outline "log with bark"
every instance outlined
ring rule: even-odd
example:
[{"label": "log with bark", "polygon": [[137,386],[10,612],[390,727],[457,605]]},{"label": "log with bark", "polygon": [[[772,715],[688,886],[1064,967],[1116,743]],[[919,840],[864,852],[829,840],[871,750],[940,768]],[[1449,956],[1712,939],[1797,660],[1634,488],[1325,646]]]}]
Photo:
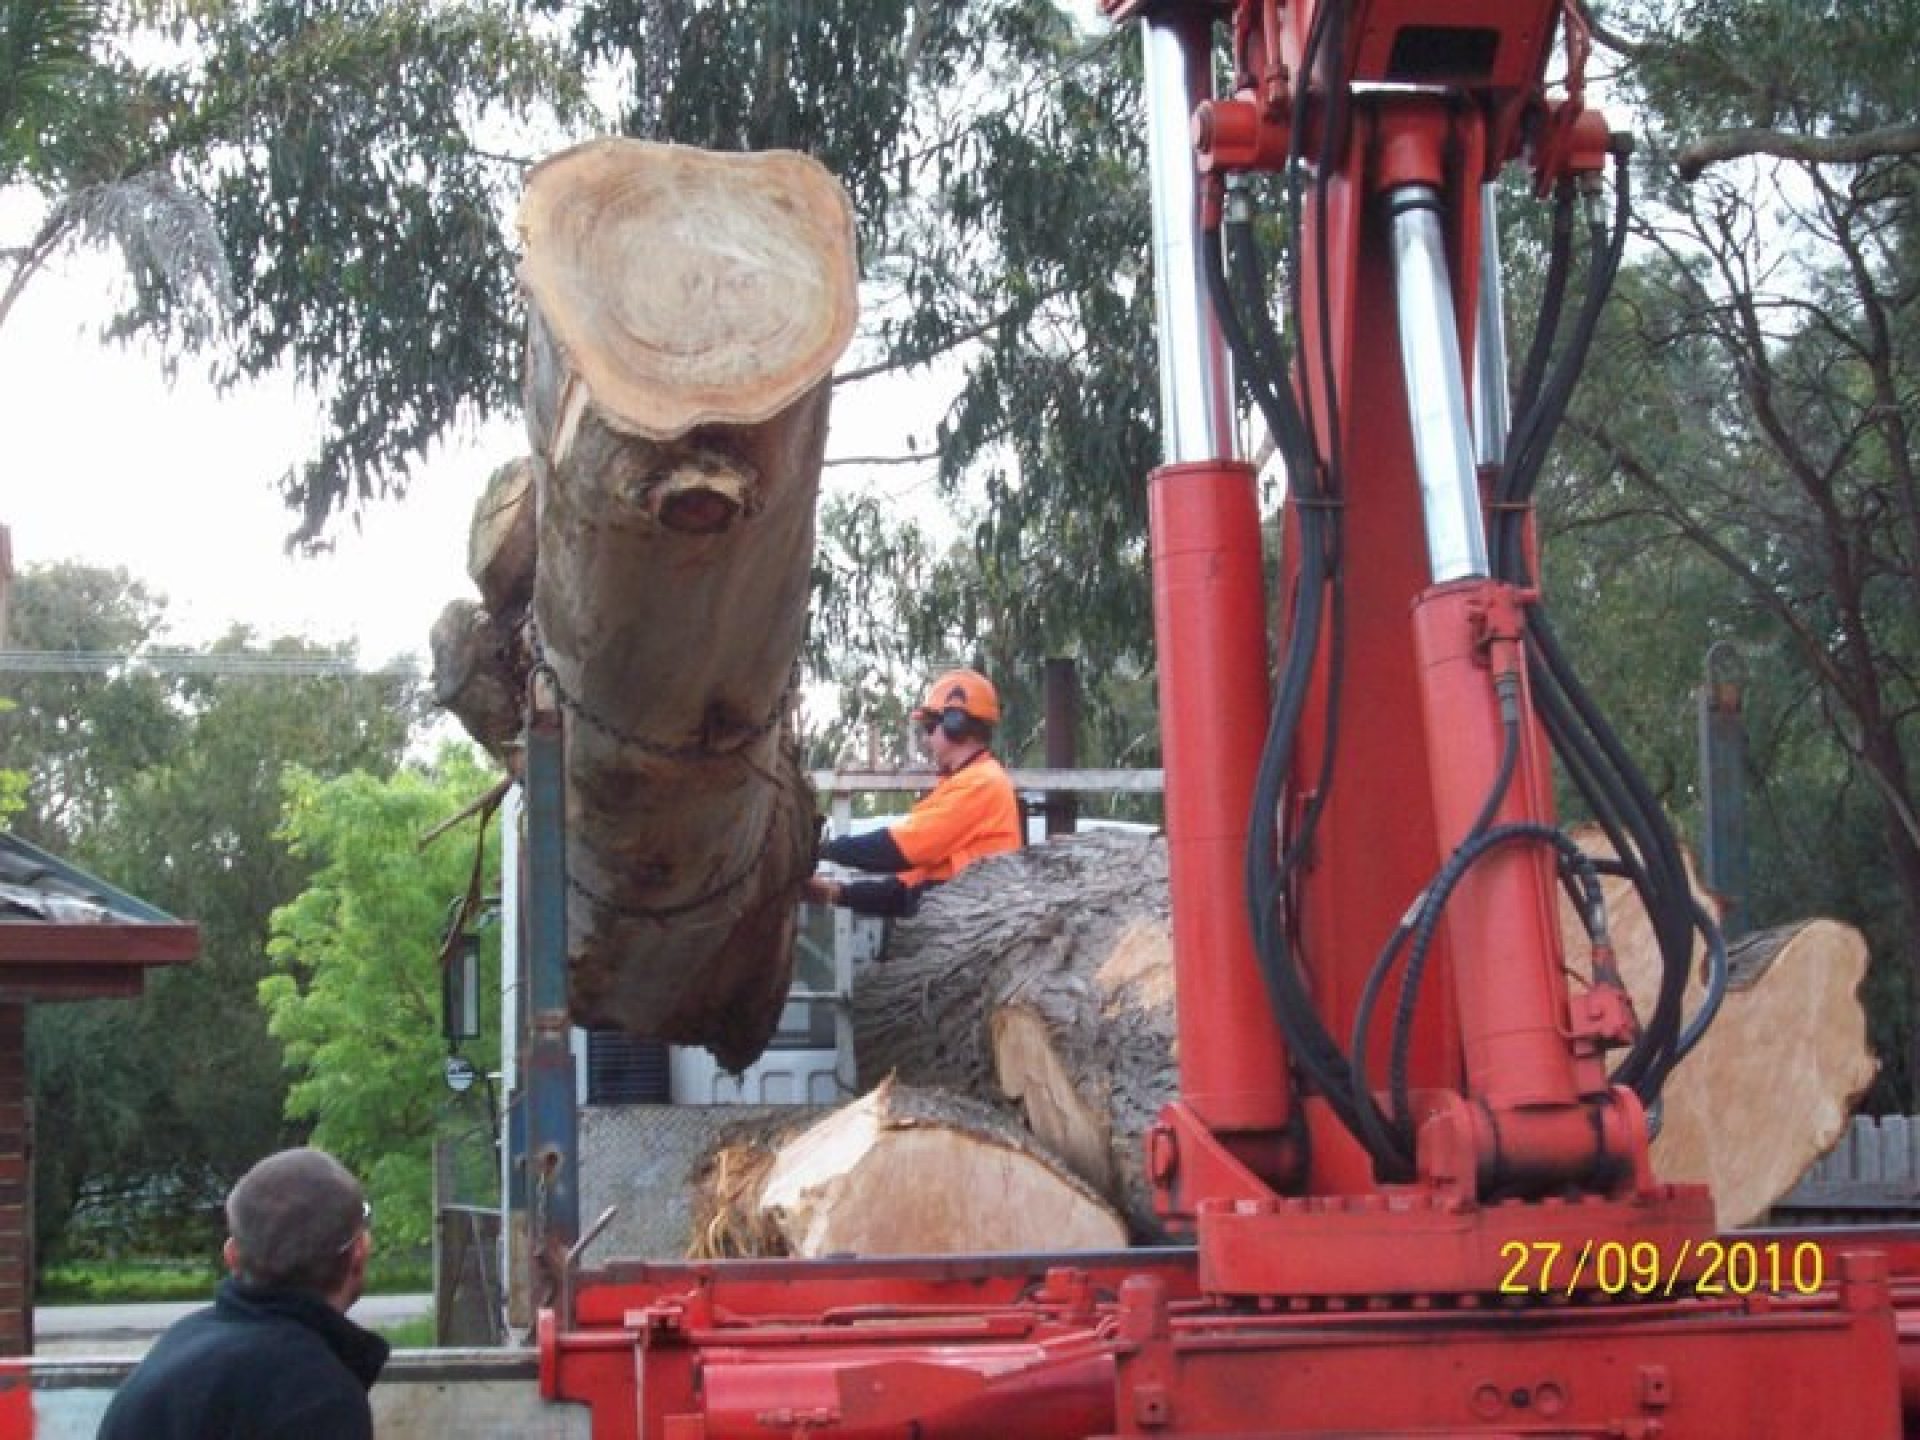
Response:
[{"label": "log with bark", "polygon": [[[1705,1183],[1713,1193],[1718,1223],[1727,1229],[1759,1221],[1810,1165],[1837,1144],[1876,1072],[1859,993],[1869,961],[1865,940],[1854,928],[1830,919],[1810,919],[1746,936],[1729,948],[1729,980],[1721,1011],[1692,1054],[1671,1072],[1662,1091],[1661,1128],[1652,1148],[1654,1171],[1665,1181]],[[1624,877],[1603,878],[1617,962],[1640,1017],[1650,1017],[1659,983],[1660,958],[1646,913]],[[1697,939],[1682,1006],[1685,1015],[1695,1014],[1705,993],[1705,945]],[[1571,965],[1585,974],[1583,931],[1563,898],[1561,923]],[[1597,827],[1579,826],[1573,836],[1589,853],[1609,857],[1614,853]],[[1717,912],[1717,903],[1688,867],[1698,901]]]},{"label": "log with bark", "polygon": [[1125,1214],[1136,1239],[1161,1238],[1146,1177],[1142,1137],[1176,1088],[1173,993],[1164,846],[1159,837],[1141,833],[1091,831],[981,862],[930,893],[917,916],[895,925],[882,959],[858,975],[852,1001],[856,1060],[863,1086],[893,1072],[909,1083],[1017,1105],[1029,1132]]},{"label": "log with bark", "polygon": [[697,1178],[695,1256],[784,1254],[804,1257],[1102,1250],[1124,1246],[1127,1227],[1100,1196],[993,1107],[967,1097],[909,1087],[888,1078],[863,1097],[792,1136],[736,1138],[713,1154]]},{"label": "log with bark", "polygon": [[[519,217],[528,318],[526,399],[537,539],[531,601],[540,654],[565,718],[570,1006],[577,1021],[710,1049],[729,1068],[752,1062],[771,1035],[789,985],[796,892],[812,866],[814,803],[785,724],[806,617],[815,505],[826,434],[831,367],[852,335],[857,303],[852,215],[842,187],[814,161],[792,153],[724,154],[609,139],[551,156],[532,171]],[[525,584],[514,523],[474,540],[483,585],[516,595]]]},{"label": "log with bark", "polygon": [[[1157,837],[1093,833],[984,862],[931,894],[919,915],[894,927],[884,959],[857,977],[853,1010],[858,1063],[864,1084],[885,1073],[995,1101],[1017,1099],[1029,1130],[1125,1212],[1137,1239],[1157,1236],[1139,1139],[1175,1089],[1173,989],[1163,846]],[[1874,1073],[1857,992],[1867,958],[1858,932],[1830,920],[1811,920],[1742,941],[1722,1014],[1698,1048],[1667,1079],[1653,1161],[1662,1178],[1709,1184],[1723,1225],[1744,1224],[1760,1215],[1844,1132],[1848,1115]],[[1615,956],[1642,1017],[1651,1014],[1660,963],[1651,925],[1626,880],[1605,878]],[[1584,967],[1584,932],[1569,906],[1561,915],[1572,968]],[[1690,1015],[1702,996],[1698,956],[1685,1003]],[[1596,852],[1605,842],[1592,827],[1575,827],[1576,837]]]}]

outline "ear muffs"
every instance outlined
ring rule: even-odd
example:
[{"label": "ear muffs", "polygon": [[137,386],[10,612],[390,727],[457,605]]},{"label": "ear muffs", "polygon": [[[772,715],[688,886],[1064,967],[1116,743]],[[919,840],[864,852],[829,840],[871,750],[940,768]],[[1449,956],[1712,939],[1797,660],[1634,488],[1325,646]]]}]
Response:
[{"label": "ear muffs", "polygon": [[965,740],[969,736],[973,722],[965,710],[956,706],[949,706],[942,711],[939,723],[939,727],[949,740],[957,742]]}]

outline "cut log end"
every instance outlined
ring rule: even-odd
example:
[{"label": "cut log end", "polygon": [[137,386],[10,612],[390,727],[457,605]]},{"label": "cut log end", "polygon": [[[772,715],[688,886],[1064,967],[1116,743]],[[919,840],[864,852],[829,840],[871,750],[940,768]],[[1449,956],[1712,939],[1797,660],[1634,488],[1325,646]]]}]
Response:
[{"label": "cut log end", "polygon": [[844,190],[822,166],[795,152],[723,154],[631,140],[599,140],[553,156],[532,170],[519,218],[525,249],[523,281],[609,426],[650,438],[669,438],[700,424],[756,424],[778,413],[819,380],[851,339],[858,305],[853,215]]},{"label": "cut log end", "polygon": [[1117,1248],[1127,1243],[1124,1222],[1095,1192],[987,1108],[956,1097],[921,1093],[888,1083],[828,1117],[780,1149],[762,1185],[758,1209],[779,1228],[790,1253],[803,1256],[989,1253]]}]

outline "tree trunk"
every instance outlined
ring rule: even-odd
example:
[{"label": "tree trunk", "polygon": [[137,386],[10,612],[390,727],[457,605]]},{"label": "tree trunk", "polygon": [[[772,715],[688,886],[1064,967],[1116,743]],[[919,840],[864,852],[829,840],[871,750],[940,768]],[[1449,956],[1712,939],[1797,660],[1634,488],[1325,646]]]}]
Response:
[{"label": "tree trunk", "polygon": [[741,1067],[761,1054],[788,990],[796,890],[811,868],[815,806],[784,723],[806,616],[818,476],[825,444],[831,366],[852,334],[856,302],[852,217],[843,191],[815,162],[787,153],[725,155],[631,141],[599,141],[564,152],[534,168],[520,214],[529,315],[526,407],[534,453],[539,542],[532,612],[566,721],[570,1004],[576,1020],[711,1049],[724,1065]]},{"label": "tree trunk", "polygon": [[464,598],[449,603],[431,630],[434,702],[454,714],[471,736],[511,773],[519,774],[527,679],[534,645],[529,631],[537,546],[534,483],[539,461],[524,456],[499,467],[491,477],[475,507],[468,537],[468,572],[482,598],[481,605]]},{"label": "tree trunk", "polygon": [[930,894],[918,915],[895,926],[883,959],[858,975],[853,1000],[855,1051],[863,1087],[888,1076],[1002,1103],[1016,1101],[1028,1131],[1124,1213],[1137,1238],[1161,1238],[1146,1176],[1143,1135],[1176,1089],[1173,993],[1164,845],[1157,836],[1097,830],[982,862]]},{"label": "tree trunk", "polygon": [[1120,1248],[1127,1241],[1123,1221],[1094,1191],[992,1108],[968,1097],[912,1089],[891,1080],[785,1141],[735,1144],[716,1152],[698,1178],[696,1254],[785,1254],[803,1257],[1021,1252]]},{"label": "tree trunk", "polygon": [[[1745,937],[1730,949],[1728,989],[1719,1014],[1694,1051],[1668,1077],[1662,1093],[1662,1126],[1651,1150],[1655,1172],[1664,1181],[1706,1183],[1713,1193],[1718,1223],[1725,1229],[1755,1222],[1839,1139],[1875,1072],[1858,992],[1869,962],[1864,939],[1850,925],[1814,918]],[[1659,983],[1660,958],[1647,917],[1627,879],[1603,876],[1616,959],[1640,1017],[1651,1015]],[[1563,895],[1560,920],[1571,966],[1585,973],[1584,932]],[[1683,1000],[1683,1015],[1695,1014],[1704,994],[1704,944],[1697,944]],[[1613,854],[1598,827],[1579,826],[1572,834],[1591,854]],[[1697,899],[1711,911],[1716,904],[1689,868]]]}]

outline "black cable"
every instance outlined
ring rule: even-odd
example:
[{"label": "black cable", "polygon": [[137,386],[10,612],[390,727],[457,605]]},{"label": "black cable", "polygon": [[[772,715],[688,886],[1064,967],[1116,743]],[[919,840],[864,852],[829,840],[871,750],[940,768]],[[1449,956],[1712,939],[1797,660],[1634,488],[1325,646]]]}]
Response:
[{"label": "black cable", "polygon": [[1534,407],[1547,362],[1557,335],[1571,266],[1573,219],[1576,191],[1572,179],[1562,179],[1555,188],[1549,258],[1538,316],[1515,397],[1514,415],[1524,415]]},{"label": "black cable", "polygon": [[[1710,952],[1725,950],[1710,924],[1701,928],[1672,831],[1650,789],[1588,695],[1556,641],[1544,607],[1537,602],[1528,607],[1529,665],[1534,694],[1556,754],[1624,862],[1652,922],[1662,958],[1662,975],[1653,1015],[1614,1074],[1650,1104],[1667,1072],[1697,1041],[1724,991],[1710,977],[1708,998],[1683,1035],[1679,1029],[1679,1013],[1695,929],[1706,935]],[[1589,223],[1588,270],[1580,312],[1543,385],[1548,350],[1559,326],[1571,229],[1571,188],[1563,187],[1556,197],[1554,245],[1542,310],[1520,390],[1520,416],[1509,439],[1507,464],[1495,492],[1501,502],[1494,554],[1497,575],[1526,588],[1532,584],[1524,552],[1521,508],[1529,501],[1592,344],[1624,250],[1631,212],[1630,170],[1625,144],[1614,150],[1614,200],[1611,226],[1596,218]]]},{"label": "black cable", "polygon": [[[1350,1049],[1354,1105],[1377,1148],[1393,1152],[1404,1165],[1397,1173],[1382,1173],[1382,1180],[1411,1179],[1412,1136],[1404,1130],[1396,1130],[1380,1112],[1371,1092],[1366,1055],[1374,1008],[1400,951],[1433,893],[1431,887],[1420,893],[1383,948],[1370,971],[1357,1006]],[[1503,749],[1496,776],[1457,853],[1487,832],[1506,796],[1517,767],[1520,733],[1516,684],[1503,687]],[[1405,1055],[1396,1053],[1390,1060],[1391,1070],[1404,1070]]]},{"label": "black cable", "polygon": [[1550,826],[1529,822],[1494,827],[1458,847],[1426,892],[1415,927],[1393,1031],[1390,1088],[1394,1124],[1403,1130],[1411,1130],[1412,1116],[1406,1061],[1409,1051],[1414,1007],[1439,918],[1456,887],[1475,863],[1500,847],[1528,840],[1553,846],[1563,867],[1569,867],[1583,880],[1590,902],[1580,909],[1589,926],[1604,909],[1599,883],[1590,858],[1560,830]]}]

